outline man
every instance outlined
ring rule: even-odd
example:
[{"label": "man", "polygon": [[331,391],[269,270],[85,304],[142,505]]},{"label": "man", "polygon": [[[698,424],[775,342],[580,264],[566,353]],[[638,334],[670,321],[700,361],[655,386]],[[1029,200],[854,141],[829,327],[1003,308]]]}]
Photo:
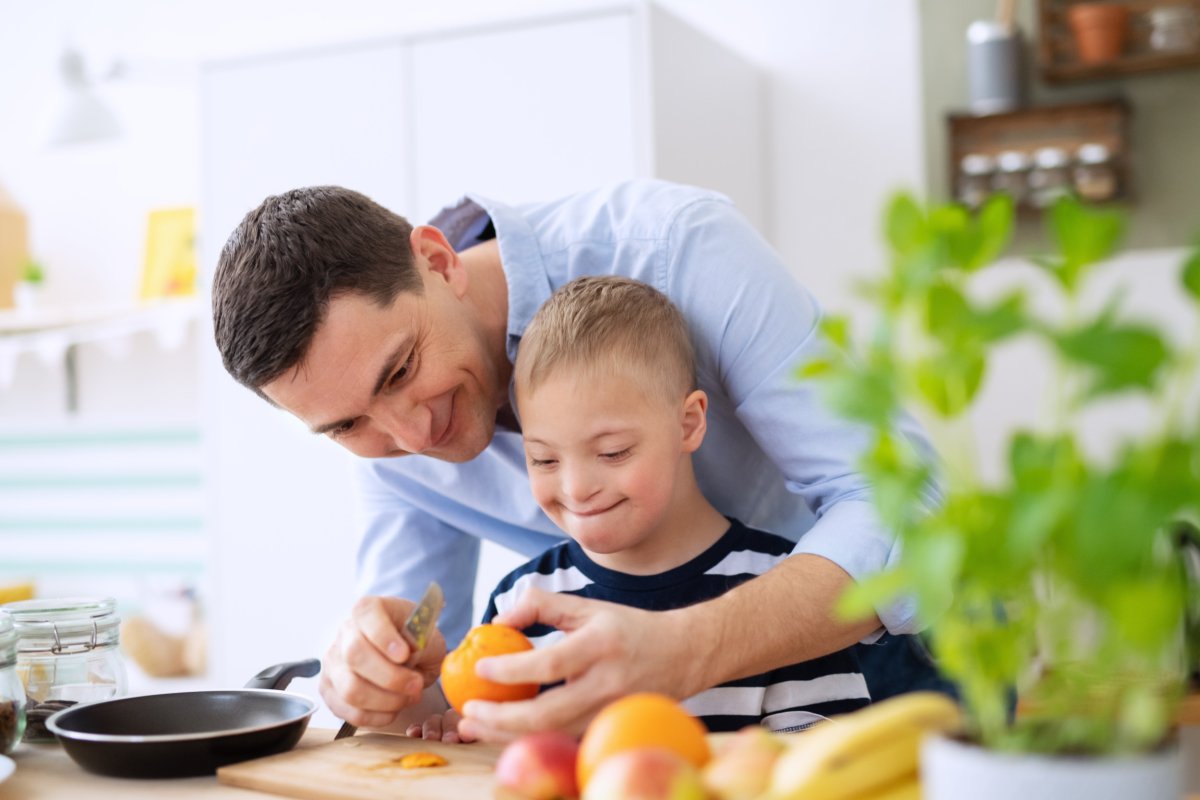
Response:
[{"label": "man", "polygon": [[[871,511],[868,487],[854,466],[863,433],[831,415],[794,369],[821,349],[818,306],[725,198],[711,192],[654,181],[635,181],[553,202],[516,208],[471,196],[419,228],[352,191],[331,187],[304,189],[269,198],[243,220],[222,251],[213,285],[214,333],[226,367],[238,381],[362,457],[369,524],[359,554],[360,575],[370,595],[359,602],[327,654],[321,692],[331,710],[358,726],[383,726],[433,682],[438,643],[412,670],[401,666],[410,655],[396,628],[427,581],[436,578],[450,594],[441,629],[455,642],[467,628],[480,537],[532,555],[562,536],[532,501],[509,385],[512,365],[527,321],[556,288],[583,274],[617,274],[650,283],[683,311],[696,346],[699,385],[710,397],[709,438],[696,456],[697,481],[719,511],[798,541],[792,558],[713,601],[669,612],[654,613],[535,591],[504,620],[521,628],[540,620],[569,634],[543,650],[482,662],[479,669],[494,680],[566,684],[525,703],[473,704],[461,729],[475,738],[500,739],[543,727],[578,727],[607,701],[637,688],[686,697],[719,683],[832,652],[861,641],[887,641],[865,649],[864,670],[876,698],[931,680],[927,664],[913,662],[907,638],[878,637],[911,632],[915,623],[910,603],[879,610],[879,617],[845,624],[830,609],[851,580],[886,567],[896,552]],[[906,420],[897,424],[916,448],[926,444]],[[871,665],[882,652],[885,671]]]}]

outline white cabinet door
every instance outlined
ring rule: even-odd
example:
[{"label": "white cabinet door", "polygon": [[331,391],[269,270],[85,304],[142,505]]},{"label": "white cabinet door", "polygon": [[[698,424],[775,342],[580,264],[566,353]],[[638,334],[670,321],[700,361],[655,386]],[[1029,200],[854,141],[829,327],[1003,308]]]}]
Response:
[{"label": "white cabinet door", "polygon": [[633,12],[619,10],[598,15],[415,41],[412,53],[412,134],[415,199],[413,221],[422,221],[469,190],[510,203],[544,200],[644,173],[644,155],[639,153],[634,128],[644,123],[633,99],[635,54]]},{"label": "white cabinet door", "polygon": [[[212,536],[210,611],[215,670],[212,680],[237,686],[263,667],[288,658],[318,656],[351,603],[354,554],[359,535],[351,456],[237,384],[225,373],[209,335],[203,354],[208,477],[212,500],[207,517]],[[403,208],[406,189],[403,78],[403,47],[394,44],[229,63],[208,67],[202,77],[203,129],[203,262],[210,274],[222,244],[244,214],[269,195],[304,185],[339,184],[355,188],[391,208]]]}]

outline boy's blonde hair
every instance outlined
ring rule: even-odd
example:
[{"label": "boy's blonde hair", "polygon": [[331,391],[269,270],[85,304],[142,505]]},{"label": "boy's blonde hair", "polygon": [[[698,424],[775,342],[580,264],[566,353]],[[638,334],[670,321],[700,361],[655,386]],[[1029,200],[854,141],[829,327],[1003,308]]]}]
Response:
[{"label": "boy's blonde hair", "polygon": [[684,317],[665,295],[645,283],[621,277],[579,277],[557,290],[536,313],[522,337],[513,375],[519,392],[535,390],[556,368],[567,366],[601,375],[636,367],[636,379],[647,393],[674,402],[696,388],[695,356]]}]

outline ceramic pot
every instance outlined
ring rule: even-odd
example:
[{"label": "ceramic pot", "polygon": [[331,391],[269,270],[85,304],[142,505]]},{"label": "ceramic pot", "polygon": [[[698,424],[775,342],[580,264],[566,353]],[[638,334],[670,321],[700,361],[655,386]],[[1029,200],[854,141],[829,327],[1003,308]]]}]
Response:
[{"label": "ceramic pot", "polygon": [[1095,758],[1000,753],[956,740],[933,736],[923,742],[921,757],[921,775],[924,800],[1014,800],[1084,800],[1176,800],[1183,796],[1182,759],[1180,749],[1174,745],[1147,755]]},{"label": "ceramic pot", "polygon": [[1099,2],[1073,4],[1068,10],[1068,20],[1075,39],[1079,60],[1086,64],[1098,64],[1116,59],[1124,50],[1128,27],[1129,12],[1126,6],[1118,4]]}]

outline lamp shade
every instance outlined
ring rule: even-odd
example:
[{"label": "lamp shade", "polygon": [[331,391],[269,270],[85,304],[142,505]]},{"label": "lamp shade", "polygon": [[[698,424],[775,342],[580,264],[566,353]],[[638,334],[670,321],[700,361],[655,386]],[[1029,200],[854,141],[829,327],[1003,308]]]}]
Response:
[{"label": "lamp shade", "polygon": [[63,84],[63,98],[59,109],[53,119],[48,137],[48,144],[58,146],[113,139],[121,133],[121,127],[114,113],[97,93],[85,75],[82,57],[77,50],[67,49],[60,60],[60,74]]}]

